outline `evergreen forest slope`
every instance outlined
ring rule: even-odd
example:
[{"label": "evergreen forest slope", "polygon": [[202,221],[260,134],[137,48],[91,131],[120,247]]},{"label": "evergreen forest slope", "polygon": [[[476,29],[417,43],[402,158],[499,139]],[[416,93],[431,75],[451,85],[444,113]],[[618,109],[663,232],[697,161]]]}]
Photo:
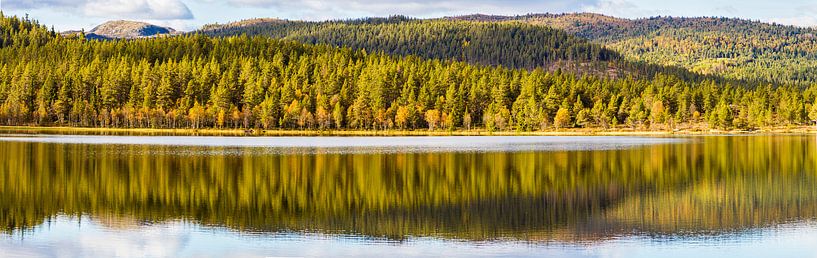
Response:
[{"label": "evergreen forest slope", "polygon": [[633,20],[588,13],[575,14],[535,14],[520,16],[498,16],[474,15],[448,18],[447,20],[497,23],[522,23],[560,29],[577,36],[605,46],[630,60],[659,65],[684,67],[693,72],[722,76],[731,79],[807,85],[817,81],[817,29],[780,25],[740,19],[712,17],[685,18],[669,17],[657,17]]},{"label": "evergreen forest slope", "polygon": [[445,20],[420,20],[399,16],[385,18],[373,18],[339,21],[311,22],[270,19],[255,19],[223,24],[206,25],[198,32],[211,36],[260,35],[312,44],[324,44],[400,56],[414,55],[426,58],[461,61],[481,65],[490,65],[524,69],[542,68],[549,71],[563,70],[573,73],[617,77],[635,76],[649,78],[659,73],[670,74],[687,79],[698,79],[704,77],[680,67],[652,65],[625,60],[621,55],[599,44],[590,42],[559,29],[517,22],[499,23],[449,21]]},{"label": "evergreen forest slope", "polygon": [[817,117],[817,87],[769,86],[748,87],[732,81],[690,80],[671,74],[657,73],[651,78],[597,76],[541,69],[519,69],[410,55],[404,56],[322,44],[315,45],[261,36],[236,36],[214,37],[198,34],[143,39],[103,41],[61,36],[32,20],[3,16],[0,22],[0,125],[64,126],[135,128],[236,128],[322,130],[336,129],[347,130],[447,130],[530,131],[581,127],[600,128],[673,129],[686,124],[703,124],[715,128],[752,128],[783,125],[802,125]]}]

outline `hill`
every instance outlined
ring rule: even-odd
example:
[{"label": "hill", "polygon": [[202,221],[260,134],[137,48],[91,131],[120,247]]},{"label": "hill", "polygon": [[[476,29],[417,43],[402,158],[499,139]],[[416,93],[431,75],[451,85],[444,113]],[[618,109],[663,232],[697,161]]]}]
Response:
[{"label": "hill", "polygon": [[505,67],[529,69],[542,68],[549,71],[560,70],[578,74],[586,74],[613,77],[651,77],[658,73],[669,73],[685,79],[693,79],[701,76],[676,67],[649,65],[625,60],[617,53],[599,44],[577,37],[558,29],[521,23],[488,23],[434,20],[419,20],[401,16],[385,18],[373,18],[339,21],[311,22],[270,19],[254,19],[225,24],[215,24],[207,25],[197,32],[211,36],[260,35],[312,44],[325,44],[401,56],[410,55],[443,60],[455,60],[481,65],[500,65]]},{"label": "hill", "polygon": [[[124,39],[145,38],[168,35],[173,35],[178,33],[173,29],[168,27],[163,27],[143,22],[118,20],[119,21],[109,21],[97,26],[84,35],[89,39]],[[77,31],[62,32],[63,36],[75,35],[82,32]]]},{"label": "hill", "polygon": [[591,40],[619,53],[629,60],[638,61],[659,65],[680,66],[699,73],[717,75],[732,79],[781,83],[810,84],[817,81],[817,33],[814,29],[780,25],[740,19],[708,17],[688,18],[666,17],[657,17],[633,20],[588,13],[574,14],[535,14],[520,16],[501,16],[473,15],[447,18],[445,20],[499,23],[522,23],[562,29],[577,36]]},{"label": "hill", "polygon": [[592,44],[562,31],[525,25],[486,24],[415,20],[407,17],[396,16],[388,18],[373,18],[345,21],[312,22],[265,19],[248,20],[222,25],[207,25],[200,31],[210,36],[255,35],[271,36],[275,38],[290,39],[312,44],[326,44],[398,55],[415,55],[428,58],[451,59],[485,65],[502,65],[506,67],[525,68],[533,68],[547,66],[561,60],[570,60],[578,62],[611,61],[619,58],[616,54],[596,44]]}]

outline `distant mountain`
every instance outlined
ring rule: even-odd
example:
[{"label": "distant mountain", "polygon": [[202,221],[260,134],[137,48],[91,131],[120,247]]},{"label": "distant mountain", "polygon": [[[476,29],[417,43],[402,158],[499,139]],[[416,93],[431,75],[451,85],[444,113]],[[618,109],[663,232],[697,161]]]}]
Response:
[{"label": "distant mountain", "polygon": [[535,14],[516,16],[473,15],[444,18],[448,20],[499,23],[522,23],[556,28],[603,45],[621,54],[627,59],[660,65],[679,66],[698,73],[717,75],[732,79],[750,80],[802,84],[817,83],[817,29],[789,26],[741,19],[712,17],[683,18],[673,17],[658,17],[639,19],[625,19],[590,13],[572,13],[570,14]]},{"label": "distant mountain", "polygon": [[204,25],[201,29],[201,31],[210,31],[226,29],[231,28],[238,28],[256,26],[262,25],[279,24],[284,24],[289,23],[289,21],[280,19],[272,18],[257,18],[253,19],[248,19],[229,23],[225,24],[210,24]]},{"label": "distant mountain", "polygon": [[[159,26],[143,22],[118,20],[119,21],[110,21],[97,26],[87,33],[86,34],[86,38],[93,39],[125,39],[144,38],[178,34],[173,28]],[[78,31],[70,31],[61,33],[64,35],[78,34]]]}]

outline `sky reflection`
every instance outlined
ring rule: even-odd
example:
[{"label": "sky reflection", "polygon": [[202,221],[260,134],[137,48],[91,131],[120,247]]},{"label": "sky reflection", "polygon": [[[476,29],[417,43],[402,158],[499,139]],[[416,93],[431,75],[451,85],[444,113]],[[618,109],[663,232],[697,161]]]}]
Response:
[{"label": "sky reflection", "polygon": [[501,240],[491,241],[456,241],[425,237],[412,237],[399,242],[349,235],[336,235],[312,233],[277,233],[249,234],[217,227],[204,227],[197,224],[180,221],[143,225],[106,224],[86,216],[79,218],[60,215],[51,221],[31,229],[13,232],[0,237],[0,248],[5,256],[52,257],[227,257],[303,256],[310,257],[373,257],[388,254],[392,256],[433,256],[456,257],[490,256],[569,257],[817,257],[817,225],[813,222],[801,222],[719,236],[693,236],[675,237],[623,236],[586,244],[552,242],[540,243]]}]

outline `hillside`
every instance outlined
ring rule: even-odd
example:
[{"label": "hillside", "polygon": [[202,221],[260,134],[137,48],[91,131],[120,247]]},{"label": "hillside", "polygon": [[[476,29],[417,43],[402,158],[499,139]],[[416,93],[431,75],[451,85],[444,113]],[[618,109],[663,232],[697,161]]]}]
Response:
[{"label": "hillside", "polygon": [[576,14],[536,14],[521,16],[498,16],[476,15],[446,18],[448,20],[511,23],[521,23],[558,28],[578,36],[603,45],[621,54],[629,60],[640,61],[659,65],[680,66],[699,73],[719,75],[732,79],[767,81],[782,83],[809,84],[817,81],[817,37],[814,29],[779,25],[739,19],[705,17],[693,18],[658,17],[632,20],[587,13]]},{"label": "hillside", "polygon": [[580,62],[610,61],[619,58],[615,53],[597,45],[572,36],[562,31],[523,25],[461,23],[438,21],[422,21],[399,16],[386,19],[375,18],[349,21],[309,22],[268,19],[247,20],[223,25],[207,25],[202,30],[205,34],[219,36],[242,35],[263,35],[278,38],[291,39],[312,44],[325,44],[377,51],[398,55],[416,55],[429,58],[452,59],[485,65],[502,65],[507,67],[530,68],[546,66],[561,60],[568,60]]},{"label": "hillside", "polygon": [[647,65],[624,60],[619,54],[600,45],[574,36],[561,30],[525,24],[459,22],[438,20],[418,20],[400,16],[386,18],[371,18],[355,20],[316,22],[290,21],[275,19],[254,19],[225,24],[213,24],[204,26],[199,32],[210,36],[261,35],[313,44],[326,44],[402,56],[409,55],[445,60],[455,60],[481,65],[500,65],[505,67],[530,69],[541,68],[550,71],[562,70],[574,73],[618,77],[632,76],[649,78],[658,73],[668,73],[687,79],[693,79],[700,76],[675,67]]},{"label": "hillside", "polygon": [[551,130],[576,127],[599,128],[673,129],[680,125],[705,125],[721,128],[756,128],[764,126],[802,125],[817,117],[817,86],[805,90],[795,87],[770,87],[748,88],[744,85],[705,80],[687,80],[671,75],[657,75],[652,78],[613,78],[601,76],[578,76],[572,73],[485,66],[447,60],[426,59],[415,56],[396,56],[322,45],[313,45],[259,36],[209,37],[197,34],[128,41],[104,41],[62,38],[38,24],[12,17],[3,17],[0,23],[3,46],[0,52],[0,125],[68,126],[136,128],[241,128],[319,130],[385,130],[398,129],[518,131]]}]

